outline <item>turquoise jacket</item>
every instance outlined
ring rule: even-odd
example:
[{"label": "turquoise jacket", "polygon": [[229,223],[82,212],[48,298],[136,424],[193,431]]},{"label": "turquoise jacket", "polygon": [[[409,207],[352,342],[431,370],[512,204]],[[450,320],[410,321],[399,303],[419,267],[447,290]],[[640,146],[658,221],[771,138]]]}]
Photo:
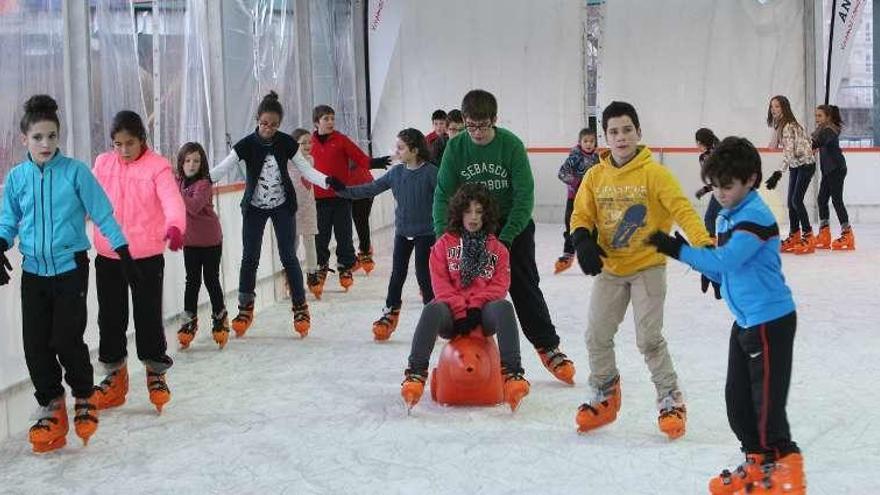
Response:
[{"label": "turquoise jacket", "polygon": [[30,158],[14,167],[6,177],[0,211],[0,236],[10,248],[15,238],[19,237],[19,248],[23,256],[22,270],[40,276],[54,276],[76,268],[74,253],[88,250],[90,246],[85,227],[87,215],[111,242],[114,249],[128,243],[113,216],[113,209],[105,193],[89,169],[84,163],[58,153],[41,167],[35,164]]}]

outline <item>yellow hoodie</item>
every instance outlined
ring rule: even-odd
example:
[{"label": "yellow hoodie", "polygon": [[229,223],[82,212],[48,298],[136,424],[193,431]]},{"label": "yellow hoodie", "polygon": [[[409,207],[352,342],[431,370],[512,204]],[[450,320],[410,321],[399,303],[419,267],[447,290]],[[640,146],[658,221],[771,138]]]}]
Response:
[{"label": "yellow hoodie", "polygon": [[684,195],[678,182],[668,169],[653,159],[651,151],[645,146],[639,146],[635,157],[623,167],[615,167],[612,162],[610,152],[605,150],[600,156],[600,162],[589,170],[582,182],[576,196],[570,226],[572,232],[582,227],[592,230],[598,226],[598,243],[608,255],[604,260],[603,270],[618,276],[628,276],[647,268],[665,264],[666,257],[644,242],[655,229],[669,233],[674,221],[682,228],[691,244],[695,246],[711,245],[711,239],[703,223],[689,201]]}]

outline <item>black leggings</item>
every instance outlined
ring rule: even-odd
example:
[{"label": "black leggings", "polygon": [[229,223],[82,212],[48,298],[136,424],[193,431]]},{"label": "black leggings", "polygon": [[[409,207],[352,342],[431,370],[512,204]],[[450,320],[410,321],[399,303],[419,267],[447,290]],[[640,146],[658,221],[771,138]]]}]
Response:
[{"label": "black leggings", "polygon": [[357,199],[352,201],[352,217],[358,237],[358,249],[359,253],[369,253],[372,247],[371,242],[369,219],[373,202],[373,198]]},{"label": "black leggings", "polygon": [[184,303],[184,310],[194,316],[197,312],[198,298],[203,279],[212,305],[212,311],[215,316],[220,314],[225,307],[224,296],[220,281],[220,266],[222,250],[222,245],[208,247],[184,247],[183,251],[186,276]]},{"label": "black leggings", "polygon": [[848,214],[843,199],[843,191],[844,183],[847,172],[847,168],[841,168],[822,175],[818,196],[818,205],[820,221],[827,223],[830,217],[828,205],[829,197],[831,200],[839,221],[841,225],[849,225],[849,219]]},{"label": "black leggings", "polygon": [[816,165],[812,163],[789,169],[789,183],[787,203],[790,223],[790,232],[798,231],[807,232],[811,231],[811,227],[807,210],[804,204],[804,199],[811,180],[815,172]]}]

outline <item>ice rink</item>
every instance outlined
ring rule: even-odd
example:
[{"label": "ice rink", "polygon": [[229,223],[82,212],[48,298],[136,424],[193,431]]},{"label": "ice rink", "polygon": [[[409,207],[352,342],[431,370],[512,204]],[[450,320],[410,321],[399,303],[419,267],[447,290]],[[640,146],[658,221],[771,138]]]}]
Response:
[{"label": "ice rink", "polygon": [[[688,432],[682,439],[671,442],[657,430],[653,386],[635,343],[631,315],[624,320],[617,341],[617,356],[622,378],[623,405],[616,423],[588,435],[577,435],[574,420],[577,406],[586,399],[587,360],[583,336],[591,281],[575,267],[561,275],[552,276],[552,266],[562,247],[561,225],[538,225],[537,248],[543,289],[565,350],[577,365],[576,386],[560,384],[543,368],[529,343],[522,338],[523,364],[533,387],[515,414],[505,406],[485,408],[447,408],[431,402],[428,392],[408,417],[398,395],[413,329],[421,307],[412,269],[406,286],[400,326],[388,343],[373,343],[371,325],[381,312],[390,265],[390,235],[376,236],[377,268],[368,278],[360,272],[350,293],[343,294],[332,274],[322,301],[311,301],[312,331],[304,341],[292,336],[289,305],[283,303],[258,313],[251,331],[219,353],[203,326],[192,349],[175,355],[176,364],[168,374],[173,399],[160,417],[148,402],[142,365],[130,361],[132,387],[125,406],[102,413],[100,428],[86,449],[71,431],[66,449],[43,456],[32,454],[24,431],[0,444],[0,494],[88,493],[485,494],[706,494],[708,479],[724,467],[740,463],[738,445],[727,424],[723,393],[731,315],[723,303],[699,292],[699,275],[673,260],[668,266],[665,332],[688,405]],[[880,372],[880,267],[880,225],[855,226],[858,251],[846,253],[820,251],[809,257],[784,256],[784,272],[795,294],[799,319],[788,411],[793,436],[803,450],[809,494],[880,494],[880,394],[876,383]]]}]

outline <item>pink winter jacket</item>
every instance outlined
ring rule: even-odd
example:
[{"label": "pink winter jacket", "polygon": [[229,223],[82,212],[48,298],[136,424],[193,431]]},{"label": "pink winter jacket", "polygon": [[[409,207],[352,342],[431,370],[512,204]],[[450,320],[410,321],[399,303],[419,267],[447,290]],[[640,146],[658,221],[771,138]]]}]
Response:
[{"label": "pink winter jacket", "polygon": [[[168,228],[173,226],[179,229],[182,235],[186,233],[186,209],[168,161],[148,148],[139,158],[128,164],[122,162],[115,151],[100,154],[96,159],[93,172],[112,204],[115,218],[120,225],[129,244],[129,249],[134,260],[162,254],[165,248],[165,238]],[[95,247],[99,255],[110,258],[119,259],[106,239],[95,227],[93,231]]]},{"label": "pink winter jacket", "polygon": [[446,231],[436,242],[432,248],[429,263],[432,285],[436,300],[444,302],[449,305],[455,319],[463,318],[469,308],[481,308],[489,302],[505,298],[510,286],[510,266],[508,249],[493,235],[488,236],[486,247],[490,254],[490,266],[466,287],[462,287],[459,268],[462,254],[461,237]]}]

